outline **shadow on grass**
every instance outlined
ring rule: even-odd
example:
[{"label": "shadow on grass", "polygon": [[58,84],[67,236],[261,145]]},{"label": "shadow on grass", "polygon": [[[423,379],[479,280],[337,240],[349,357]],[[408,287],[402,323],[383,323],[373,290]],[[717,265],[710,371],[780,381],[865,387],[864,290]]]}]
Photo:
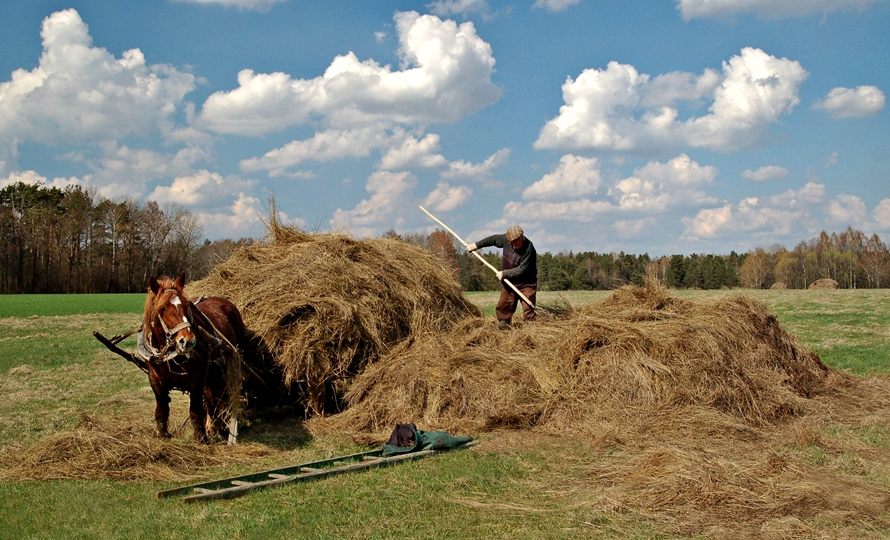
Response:
[{"label": "shadow on grass", "polygon": [[244,426],[239,428],[239,440],[259,443],[280,450],[291,450],[306,446],[312,441],[312,436],[305,430],[303,414],[297,407],[270,407],[251,412]]}]

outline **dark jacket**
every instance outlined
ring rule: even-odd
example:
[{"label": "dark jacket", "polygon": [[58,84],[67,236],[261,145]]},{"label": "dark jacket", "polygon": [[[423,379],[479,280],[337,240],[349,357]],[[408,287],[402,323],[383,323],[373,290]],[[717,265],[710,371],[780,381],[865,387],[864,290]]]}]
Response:
[{"label": "dark jacket", "polygon": [[477,248],[496,247],[503,249],[502,260],[502,268],[505,278],[518,287],[528,286],[536,288],[537,280],[537,274],[536,251],[532,243],[527,237],[523,237],[523,245],[515,251],[505,234],[495,234],[476,242]]}]

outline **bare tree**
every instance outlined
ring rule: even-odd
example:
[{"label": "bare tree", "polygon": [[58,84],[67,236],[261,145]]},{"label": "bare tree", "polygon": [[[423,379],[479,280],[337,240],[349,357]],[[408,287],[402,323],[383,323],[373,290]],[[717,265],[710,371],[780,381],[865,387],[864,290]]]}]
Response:
[{"label": "bare tree", "polygon": [[771,273],[774,266],[772,255],[762,248],[756,248],[753,252],[749,252],[740,269],[740,282],[742,286],[748,288],[761,289],[765,287],[771,278]]},{"label": "bare tree", "polygon": [[890,254],[886,245],[878,236],[877,234],[873,234],[865,243],[863,252],[860,261],[861,266],[866,276],[869,286],[876,288],[880,288],[884,278],[890,274]]}]

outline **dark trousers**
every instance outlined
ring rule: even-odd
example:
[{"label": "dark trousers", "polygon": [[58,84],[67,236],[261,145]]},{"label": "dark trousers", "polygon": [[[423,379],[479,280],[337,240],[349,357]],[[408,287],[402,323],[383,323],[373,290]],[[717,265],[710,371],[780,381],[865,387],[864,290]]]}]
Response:
[{"label": "dark trousers", "polygon": [[[518,303],[522,304],[523,310],[523,320],[528,321],[534,320],[536,315],[534,310],[511,289],[504,288],[502,287],[496,308],[497,319],[500,320],[510,321],[516,309]],[[518,289],[530,300],[532,304],[536,303],[536,286],[517,286]]]}]

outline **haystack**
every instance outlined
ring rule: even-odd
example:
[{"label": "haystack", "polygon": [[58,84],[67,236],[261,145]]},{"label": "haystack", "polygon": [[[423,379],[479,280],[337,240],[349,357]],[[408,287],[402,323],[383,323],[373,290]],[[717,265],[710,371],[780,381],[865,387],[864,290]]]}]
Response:
[{"label": "haystack", "polygon": [[771,291],[772,290],[783,290],[787,289],[787,285],[784,282],[778,281],[774,283],[770,286]]},{"label": "haystack", "polygon": [[815,281],[809,285],[808,289],[839,289],[840,287],[839,283],[833,279],[827,278],[823,278]]},{"label": "haystack", "polygon": [[336,387],[345,385],[352,378],[408,337],[448,331],[461,320],[482,316],[480,310],[463,296],[454,272],[429,252],[400,240],[383,238],[360,240],[341,234],[310,234],[277,222],[273,211],[265,241],[241,248],[216,267],[208,277],[189,286],[190,295],[221,295],[233,301],[241,311],[247,327],[257,335],[274,359],[286,386],[302,395],[308,409],[319,414],[337,409]]},{"label": "haystack", "polygon": [[674,298],[654,280],[643,287],[629,286],[618,290],[602,301],[574,310],[567,319],[545,319],[501,332],[489,320],[466,319],[449,332],[415,336],[366,369],[355,379],[347,395],[349,406],[344,413],[309,423],[316,432],[335,431],[384,434],[396,423],[411,421],[431,428],[471,434],[506,427],[535,427],[561,434],[573,432],[620,438],[613,430],[668,415],[690,419],[701,418],[704,425],[763,426],[800,413],[802,400],[821,391],[830,371],[813,352],[784,330],[764,304],[745,296],[721,297],[696,301]]}]

